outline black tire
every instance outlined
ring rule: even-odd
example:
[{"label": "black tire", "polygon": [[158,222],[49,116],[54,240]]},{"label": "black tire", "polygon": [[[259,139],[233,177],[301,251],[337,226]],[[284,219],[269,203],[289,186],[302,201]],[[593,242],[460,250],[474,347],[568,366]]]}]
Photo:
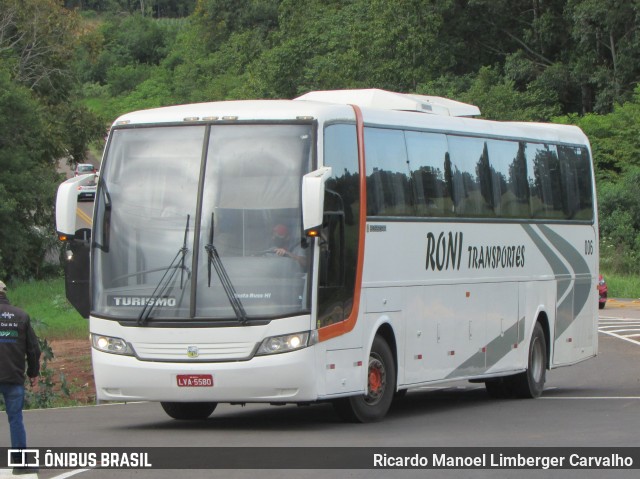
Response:
[{"label": "black tire", "polygon": [[346,421],[364,423],[379,421],[386,415],[394,398],[396,383],[396,369],[393,355],[386,341],[381,336],[376,336],[373,342],[369,358],[367,394],[360,396],[354,396],[333,401],[334,407],[340,416]]},{"label": "black tire", "polygon": [[517,398],[535,398],[540,397],[543,391],[546,379],[547,359],[547,348],[546,341],[543,329],[539,322],[535,324],[528,351],[528,366],[526,371],[517,375],[505,379],[511,383],[511,388]]},{"label": "black tire", "polygon": [[218,403],[213,402],[198,402],[192,403],[170,402],[161,402],[161,406],[168,415],[174,419],[181,420],[199,420],[208,418],[215,409]]}]

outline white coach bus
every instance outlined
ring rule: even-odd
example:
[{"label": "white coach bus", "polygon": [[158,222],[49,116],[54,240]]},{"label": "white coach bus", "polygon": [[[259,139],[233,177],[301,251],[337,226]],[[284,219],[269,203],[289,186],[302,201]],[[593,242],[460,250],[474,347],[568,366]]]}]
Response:
[{"label": "white coach bus", "polygon": [[169,416],[178,419],[207,418],[219,403],[308,403],[331,400],[345,419],[363,422],[384,418],[394,398],[409,389],[451,380],[483,381],[491,397],[536,397],[542,393],[547,370],[580,362],[597,354],[598,227],[593,169],[588,138],[575,126],[498,122],[469,118],[480,114],[476,107],[440,98],[372,90],[311,92],[294,100],[220,102],[169,107],[125,114],[112,125],[98,182],[92,229],[75,231],[76,187],[92,176],[74,178],[60,185],[57,202],[57,231],[67,242],[67,297],[90,322],[93,368],[99,401],[159,401]]}]

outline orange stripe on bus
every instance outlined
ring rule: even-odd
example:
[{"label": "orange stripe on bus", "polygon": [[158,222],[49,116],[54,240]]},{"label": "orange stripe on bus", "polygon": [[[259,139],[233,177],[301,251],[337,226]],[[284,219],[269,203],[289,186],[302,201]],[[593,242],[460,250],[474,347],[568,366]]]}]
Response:
[{"label": "orange stripe on bus", "polygon": [[360,185],[359,240],[359,246],[357,262],[354,297],[352,310],[349,316],[346,320],[320,328],[318,332],[319,341],[325,341],[347,333],[353,330],[358,319],[361,292],[365,239],[367,202],[366,204],[366,176],[365,161],[364,138],[364,128],[362,112],[357,105],[349,105],[354,109],[356,120],[357,141],[360,176]]}]

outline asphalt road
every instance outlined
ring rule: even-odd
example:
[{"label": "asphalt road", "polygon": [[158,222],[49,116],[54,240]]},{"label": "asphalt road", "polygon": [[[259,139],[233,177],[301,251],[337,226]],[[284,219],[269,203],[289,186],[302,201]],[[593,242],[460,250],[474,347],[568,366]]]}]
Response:
[{"label": "asphalt road", "polygon": [[[362,425],[342,423],[329,405],[315,405],[306,407],[254,405],[240,406],[220,405],[208,420],[199,422],[180,422],[168,418],[157,403],[144,403],[47,410],[25,411],[25,419],[30,446],[42,448],[53,447],[231,447],[347,447],[352,446],[377,448],[396,447],[620,447],[639,445],[640,407],[640,346],[640,326],[619,326],[636,323],[640,316],[640,304],[611,301],[601,313],[601,330],[611,331],[610,322],[618,320],[614,335],[600,332],[600,356],[583,363],[549,372],[543,397],[536,400],[490,400],[482,385],[461,382],[409,392],[403,400],[395,405],[385,420],[379,423]],[[64,479],[72,476],[81,479],[112,478],[171,478],[175,477],[250,478],[376,478],[395,477],[408,478],[519,477],[606,478],[638,477],[638,471],[620,470],[517,470],[287,470],[284,462],[281,470],[83,470],[42,470],[38,477]],[[251,466],[251,454],[247,452],[246,465]],[[0,470],[0,478],[10,472]],[[8,436],[5,425],[1,434]]]}]

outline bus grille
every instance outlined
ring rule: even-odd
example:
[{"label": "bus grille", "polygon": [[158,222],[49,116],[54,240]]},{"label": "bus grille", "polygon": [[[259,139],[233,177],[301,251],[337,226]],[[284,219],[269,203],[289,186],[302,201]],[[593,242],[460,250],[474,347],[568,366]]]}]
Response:
[{"label": "bus grille", "polygon": [[221,361],[234,361],[250,359],[253,354],[256,344],[254,343],[213,343],[179,344],[173,343],[169,344],[159,343],[134,343],[133,347],[138,358],[144,360],[176,362]]}]

